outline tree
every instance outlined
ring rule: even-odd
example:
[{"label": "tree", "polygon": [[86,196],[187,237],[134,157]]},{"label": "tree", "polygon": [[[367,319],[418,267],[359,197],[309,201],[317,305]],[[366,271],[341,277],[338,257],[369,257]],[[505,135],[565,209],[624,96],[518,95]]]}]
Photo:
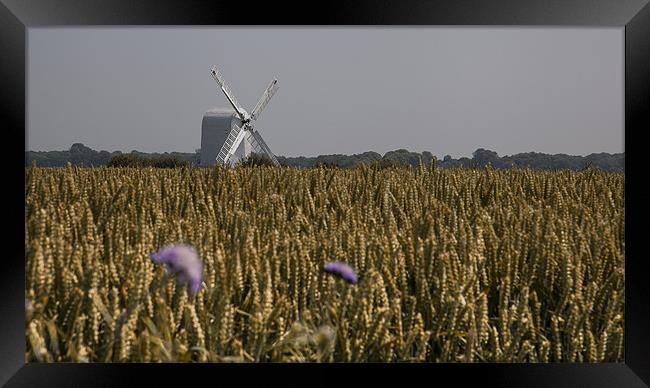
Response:
[{"label": "tree", "polygon": [[96,152],[95,151],[81,143],[74,143],[71,147],[69,151],[72,154],[90,154],[94,152]]},{"label": "tree", "polygon": [[480,167],[484,167],[489,164],[494,164],[494,162],[499,160],[499,156],[496,152],[488,150],[482,148],[478,148],[473,154],[473,159],[472,159],[476,166]]},{"label": "tree", "polygon": [[271,167],[275,166],[274,162],[266,155],[262,154],[252,153],[238,165],[245,167],[264,166],[271,166]]}]

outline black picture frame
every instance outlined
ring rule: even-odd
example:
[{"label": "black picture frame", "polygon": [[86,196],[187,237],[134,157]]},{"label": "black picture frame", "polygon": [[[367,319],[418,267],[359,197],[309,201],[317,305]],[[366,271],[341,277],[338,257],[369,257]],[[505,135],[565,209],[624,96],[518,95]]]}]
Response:
[{"label": "black picture frame", "polygon": [[[15,203],[4,207],[5,228],[3,239],[6,249],[0,260],[0,382],[12,386],[111,386],[152,385],[159,381],[168,384],[195,385],[195,379],[204,378],[219,386],[227,378],[248,386],[252,378],[260,378],[266,386],[274,382],[284,385],[292,382],[304,385],[323,382],[370,385],[376,382],[409,382],[422,379],[432,385],[451,382],[455,385],[473,381],[485,386],[550,387],[574,386],[641,387],[650,383],[650,288],[645,271],[647,259],[643,253],[643,220],[647,213],[645,204],[650,197],[643,181],[642,136],[650,127],[650,7],[647,0],[453,0],[437,1],[417,0],[383,1],[363,0],[296,4],[271,2],[259,4],[233,1],[175,1],[165,0],[123,1],[76,0],[54,1],[0,0],[0,126],[6,142],[1,153],[8,181],[4,190]],[[26,131],[26,36],[28,28],[37,26],[140,25],[248,25],[253,24],[274,25],[402,25],[619,26],[625,29],[625,67],[626,237],[625,362],[612,364],[451,364],[267,365],[39,364],[25,364],[24,279],[24,226],[24,215],[17,203],[24,200],[24,167],[22,163]]]}]

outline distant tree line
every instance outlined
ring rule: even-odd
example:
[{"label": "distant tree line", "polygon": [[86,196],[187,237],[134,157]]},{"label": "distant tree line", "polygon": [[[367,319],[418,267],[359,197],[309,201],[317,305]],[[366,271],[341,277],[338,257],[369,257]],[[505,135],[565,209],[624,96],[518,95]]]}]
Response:
[{"label": "distant tree line", "polygon": [[101,166],[105,165],[116,166],[137,166],[170,167],[184,165],[194,165],[198,164],[199,153],[182,153],[178,152],[164,153],[145,153],[134,150],[129,153],[124,153],[120,151],[109,152],[104,150],[100,151],[93,150],[81,143],[74,143],[68,151],[26,151],[25,156],[26,167],[35,161],[38,167],[60,167],[65,166],[69,163],[76,166]]},{"label": "distant tree line", "polygon": [[[383,155],[372,151],[350,155],[336,154],[313,157],[276,157],[281,165],[296,167],[331,167],[348,168],[366,164],[373,164],[382,167],[418,166],[420,161],[426,166],[433,162],[440,168],[475,167],[484,167],[488,165],[498,169],[515,167],[554,170],[564,169],[577,170],[593,167],[608,171],[624,171],[624,153],[595,153],[585,156],[575,156],[563,154],[547,154],[534,152],[522,153],[500,157],[496,152],[480,148],[473,153],[471,158],[465,157],[455,159],[448,155],[439,160],[427,150],[421,153],[401,149],[390,151]],[[65,166],[69,164],[81,166],[134,166],[175,167],[185,165],[199,165],[200,152],[188,153],[173,152],[169,153],[146,153],[135,151],[129,153],[101,151],[96,151],[80,143],[76,143],[67,151],[25,151],[25,166],[30,165],[34,161],[40,167],[52,167]],[[256,156],[244,161],[244,165],[263,165],[269,163]]]},{"label": "distant tree line", "polygon": [[624,153],[611,154],[607,153],[595,153],[585,156],[575,156],[563,154],[557,154],[553,155],[535,152],[521,153],[509,156],[499,157],[496,152],[480,148],[473,153],[472,158],[464,157],[455,159],[447,155],[440,161],[428,151],[420,153],[401,149],[387,152],[383,157],[377,152],[366,152],[362,154],[349,155],[322,155],[315,157],[277,157],[278,161],[283,165],[299,167],[313,167],[319,165],[345,167],[353,167],[363,163],[368,164],[377,164],[382,167],[405,166],[418,166],[421,161],[427,167],[434,159],[437,167],[444,168],[471,167],[483,167],[490,165],[496,169],[500,169],[516,167],[553,170],[560,169],[578,170],[590,167],[594,167],[607,171],[624,171]]},{"label": "distant tree line", "polygon": [[191,165],[188,161],[179,159],[178,157],[145,157],[140,155],[128,154],[114,155],[106,166],[111,167],[144,167],[167,168],[185,167]]}]

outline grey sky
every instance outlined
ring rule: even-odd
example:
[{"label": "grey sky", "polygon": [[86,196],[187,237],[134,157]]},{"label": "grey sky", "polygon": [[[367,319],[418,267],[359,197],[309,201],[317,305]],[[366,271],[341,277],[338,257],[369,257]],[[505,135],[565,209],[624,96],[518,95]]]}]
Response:
[{"label": "grey sky", "polygon": [[532,151],[581,155],[597,152],[623,152],[623,28],[481,28],[401,27],[379,28],[29,28],[28,33],[28,123],[27,146],[29,150],[65,150],[78,141],[94,149],[155,152],[174,151],[191,152],[200,147],[201,116],[209,107],[230,106],[209,73],[211,65],[219,66],[239,102],[250,111],[273,76],[278,78],[279,90],[255,125],[275,154],[289,156],[375,151],[382,153],[402,147],[414,151],[429,150],[435,155],[469,156],[478,147],[488,148],[502,155]]}]

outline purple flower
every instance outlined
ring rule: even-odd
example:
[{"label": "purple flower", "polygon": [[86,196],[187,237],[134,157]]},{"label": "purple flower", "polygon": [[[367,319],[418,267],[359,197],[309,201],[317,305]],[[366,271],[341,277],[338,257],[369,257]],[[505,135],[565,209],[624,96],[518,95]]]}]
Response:
[{"label": "purple flower", "polygon": [[178,280],[182,283],[188,283],[191,294],[196,294],[200,289],[202,281],[202,263],[195,249],[189,246],[180,244],[181,245],[172,245],[165,247],[150,255],[151,259],[157,263],[162,263],[166,264],[168,272],[176,275]]},{"label": "purple flower", "polygon": [[349,283],[353,284],[357,284],[358,278],[356,274],[352,268],[347,264],[343,262],[329,262],[325,264],[324,270],[328,273],[330,273],[340,277]]}]

